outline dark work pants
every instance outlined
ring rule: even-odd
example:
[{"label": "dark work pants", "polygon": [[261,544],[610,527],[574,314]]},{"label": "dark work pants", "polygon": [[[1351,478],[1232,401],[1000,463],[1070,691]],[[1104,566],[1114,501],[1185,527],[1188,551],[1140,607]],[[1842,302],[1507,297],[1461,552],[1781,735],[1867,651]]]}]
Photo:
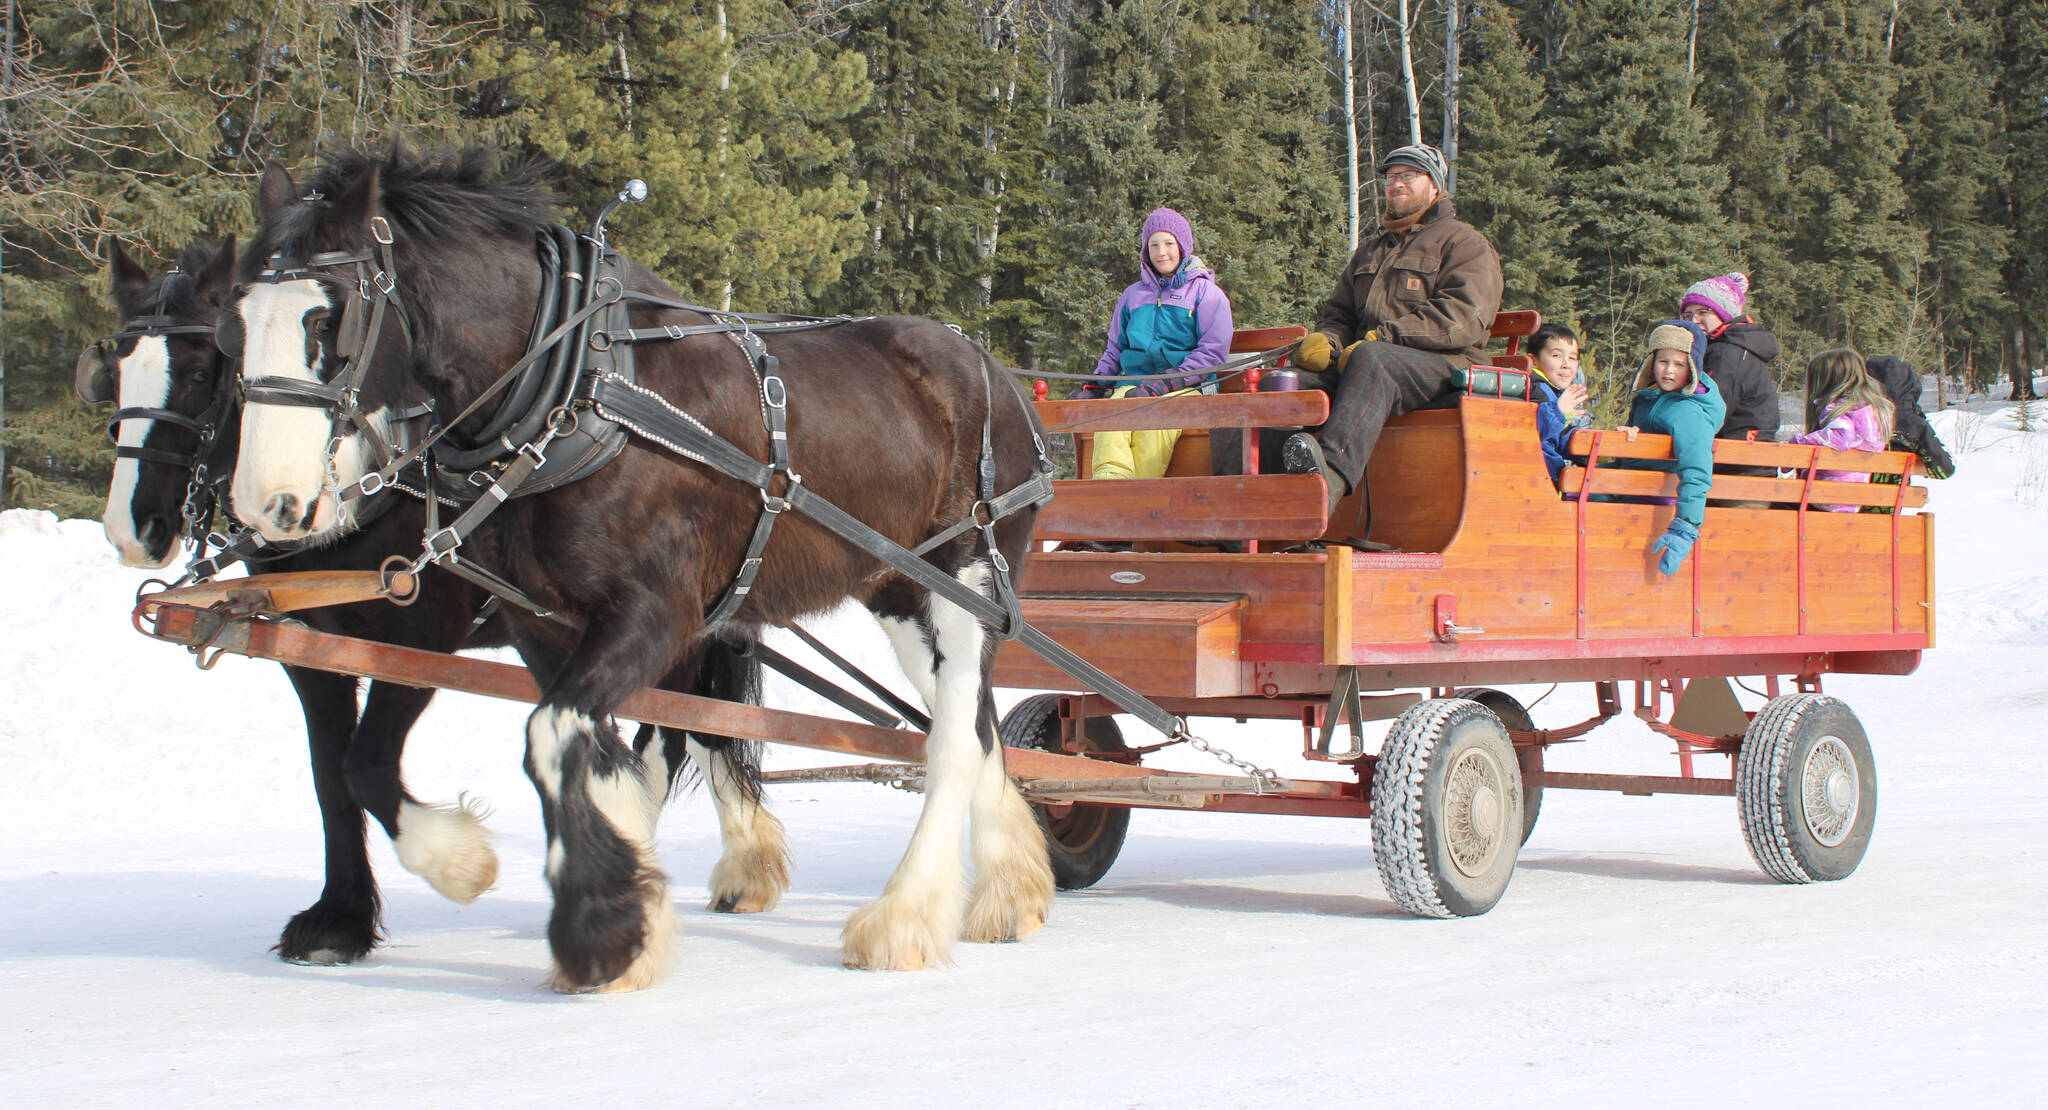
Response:
[{"label": "dark work pants", "polygon": [[1382,342],[1366,342],[1357,348],[1333,392],[1330,416],[1316,432],[1329,464],[1355,488],[1359,485],[1381,430],[1388,419],[1441,401],[1453,395],[1454,364],[1443,355]]}]

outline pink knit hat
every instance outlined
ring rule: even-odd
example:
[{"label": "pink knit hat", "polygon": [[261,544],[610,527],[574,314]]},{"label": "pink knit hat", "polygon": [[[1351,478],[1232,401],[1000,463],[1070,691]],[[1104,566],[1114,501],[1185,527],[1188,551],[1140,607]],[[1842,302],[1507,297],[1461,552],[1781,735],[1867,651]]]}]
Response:
[{"label": "pink knit hat", "polygon": [[1747,275],[1738,271],[1707,278],[1689,287],[1682,298],[1679,307],[1681,314],[1687,306],[1695,304],[1703,305],[1715,313],[1724,324],[1741,316],[1749,284]]}]

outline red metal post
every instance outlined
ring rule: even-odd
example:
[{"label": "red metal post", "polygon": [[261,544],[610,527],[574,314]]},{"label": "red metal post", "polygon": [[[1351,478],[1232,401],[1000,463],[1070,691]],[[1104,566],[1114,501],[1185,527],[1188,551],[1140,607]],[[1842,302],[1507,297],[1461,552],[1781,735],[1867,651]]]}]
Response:
[{"label": "red metal post", "polygon": [[1814,446],[1810,453],[1800,500],[1797,510],[1797,533],[1796,568],[1797,632],[1804,637],[1808,632],[1806,550],[1808,530],[1808,516],[1813,485],[1817,475],[1818,446]]},{"label": "red metal post", "polygon": [[1902,613],[1900,547],[1901,536],[1900,531],[1905,498],[1912,474],[1919,460],[1917,455],[1912,455],[1906,462],[1900,476],[1898,488],[1892,512],[1890,558],[1893,629],[1894,634],[1902,631]]},{"label": "red metal post", "polygon": [[1576,613],[1575,638],[1582,640],[1587,636],[1587,561],[1586,547],[1587,525],[1587,506],[1598,463],[1603,432],[1595,430],[1575,508],[1576,554],[1575,591]]}]

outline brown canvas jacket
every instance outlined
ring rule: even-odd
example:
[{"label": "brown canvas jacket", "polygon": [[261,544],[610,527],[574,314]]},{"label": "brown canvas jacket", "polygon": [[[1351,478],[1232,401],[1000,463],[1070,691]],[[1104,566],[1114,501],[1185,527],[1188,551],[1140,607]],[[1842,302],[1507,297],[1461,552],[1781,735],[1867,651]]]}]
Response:
[{"label": "brown canvas jacket", "polygon": [[1383,232],[1363,242],[1339,275],[1334,292],[1321,308],[1316,327],[1340,349],[1376,330],[1381,340],[1441,354],[1461,369],[1483,360],[1489,331],[1500,305],[1504,281],[1496,250],[1481,233],[1456,219],[1450,198],[1443,198],[1406,237]]}]

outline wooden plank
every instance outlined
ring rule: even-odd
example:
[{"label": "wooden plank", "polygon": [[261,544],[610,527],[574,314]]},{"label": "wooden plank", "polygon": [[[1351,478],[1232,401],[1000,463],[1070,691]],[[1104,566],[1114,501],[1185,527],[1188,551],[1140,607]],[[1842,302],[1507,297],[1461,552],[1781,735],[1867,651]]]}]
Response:
[{"label": "wooden plank", "polygon": [[1326,488],[1320,475],[1230,475],[1106,481],[1068,480],[1054,482],[1055,499],[1039,512],[1034,537],[1039,540],[1149,540],[1172,539],[1235,540],[1274,538],[1304,540],[1320,536],[1326,528]]},{"label": "wooden plank", "polygon": [[1328,417],[1329,395],[1317,389],[1267,393],[1225,393],[1157,398],[1133,398],[1082,400],[1052,400],[1035,402],[1036,411],[1049,431],[1081,433],[1167,428],[1272,427],[1321,425]]},{"label": "wooden plank", "polygon": [[[1708,498],[1713,499],[1763,501],[1794,510],[1806,488],[1805,479],[1780,479],[1716,473]],[[1601,467],[1595,471],[1590,489],[1593,494],[1676,497],[1678,475],[1664,471]],[[1816,481],[1812,483],[1810,507],[1819,512],[1819,506],[1834,504],[1889,507],[1901,501],[1898,485],[1836,481]],[[1584,467],[1567,466],[1560,476],[1560,487],[1565,494],[1576,494],[1586,486]],[[1902,502],[1911,509],[1926,505],[1928,493],[1926,487],[1917,485],[1906,488]]]},{"label": "wooden plank", "polygon": [[1541,313],[1531,310],[1498,311],[1489,330],[1489,338],[1522,338],[1533,334],[1541,325]]},{"label": "wooden plank", "polygon": [[1354,641],[1354,569],[1352,565],[1352,548],[1333,543],[1325,548],[1325,583],[1323,603],[1323,662],[1339,666],[1349,661]]},{"label": "wooden plank", "polygon": [[[1755,442],[1715,439],[1714,458],[1717,465],[1774,466],[1783,469],[1803,470],[1813,458],[1820,469],[1854,471],[1878,474],[1901,474],[1918,461],[1912,452],[1892,451],[1839,451],[1822,447],[1816,456],[1814,447],[1791,443]],[[1641,432],[1632,443],[1620,435],[1607,435],[1602,444],[1602,458],[1672,459],[1669,436]],[[1582,458],[1591,451],[1592,430],[1580,430],[1569,440],[1568,452]]]}]

